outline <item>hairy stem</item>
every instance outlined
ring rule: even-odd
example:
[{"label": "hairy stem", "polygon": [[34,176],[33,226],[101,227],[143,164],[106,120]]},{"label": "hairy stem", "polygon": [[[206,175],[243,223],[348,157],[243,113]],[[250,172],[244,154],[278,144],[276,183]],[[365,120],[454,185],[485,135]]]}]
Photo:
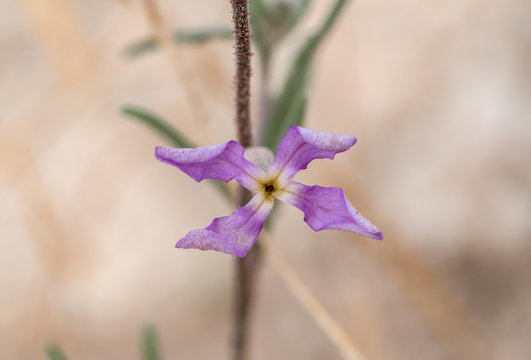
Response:
[{"label": "hairy stem", "polygon": [[[234,325],[234,360],[243,360],[248,358],[248,353],[250,333],[250,312],[252,305],[254,290],[256,286],[258,271],[260,267],[262,256],[261,248],[257,242],[248,254],[243,259],[237,259],[236,268],[236,275]],[[244,201],[250,198],[250,194],[247,190],[242,188],[242,194],[241,199]]]},{"label": "hairy stem", "polygon": [[[252,138],[250,122],[250,108],[249,103],[250,97],[251,57],[248,0],[231,0],[234,28],[236,63],[236,75],[235,79],[236,93],[235,103],[236,107],[236,119],[239,141],[242,146],[247,147],[252,145]],[[252,304],[254,288],[256,283],[255,279],[259,267],[260,251],[257,243],[250,252],[242,259],[238,259],[236,265],[236,275],[234,321],[234,360],[243,360],[247,358],[248,341],[249,337],[250,309]],[[250,194],[247,190],[242,188],[239,205],[247,203],[250,198]]]},{"label": "hairy stem", "polygon": [[248,0],[231,0],[233,16],[235,43],[236,65],[236,121],[238,129],[239,142],[242,146],[246,147],[250,146],[252,142],[250,120],[250,108],[249,104],[250,92],[251,62],[250,58],[251,54]]}]

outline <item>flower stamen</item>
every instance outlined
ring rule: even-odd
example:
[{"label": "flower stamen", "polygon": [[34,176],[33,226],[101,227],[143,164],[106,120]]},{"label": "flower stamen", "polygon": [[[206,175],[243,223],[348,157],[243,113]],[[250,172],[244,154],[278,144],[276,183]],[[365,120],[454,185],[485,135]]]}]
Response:
[{"label": "flower stamen", "polygon": [[264,186],[264,191],[265,189],[266,193],[270,194],[275,191],[275,186],[273,184],[269,183]]}]

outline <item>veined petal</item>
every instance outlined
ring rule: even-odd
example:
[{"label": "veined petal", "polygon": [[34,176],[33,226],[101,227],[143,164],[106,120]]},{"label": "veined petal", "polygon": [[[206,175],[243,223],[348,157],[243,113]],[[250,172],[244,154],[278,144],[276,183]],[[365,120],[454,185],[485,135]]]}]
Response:
[{"label": "veined petal", "polygon": [[304,212],[304,220],[313,230],[318,231],[327,229],[331,229],[349,231],[380,240],[384,238],[382,232],[361,215],[350,203],[346,198],[344,192],[341,188],[314,186],[309,186],[293,181],[282,195],[278,196],[279,199],[290,203]]},{"label": "veined petal", "polygon": [[326,158],[333,159],[336,153],[342,152],[353,146],[356,142],[356,138],[344,135],[338,135],[328,132],[323,132],[311,130],[292,125],[280,143],[278,151],[271,167],[271,173],[277,173],[286,184],[298,171],[305,169],[310,162],[315,159]]},{"label": "veined petal", "polygon": [[243,257],[247,254],[257,239],[261,231],[265,221],[272,208],[274,201],[267,199],[260,195],[255,195],[248,204],[234,212],[228,216],[214,219],[210,225],[203,229],[191,231],[182,239],[176,244],[176,248],[195,248],[203,250],[214,250]]},{"label": "veined petal", "polygon": [[155,152],[155,157],[160,161],[177,167],[198,182],[207,179],[217,179],[227,182],[235,178],[242,185],[250,190],[255,189],[255,178],[263,172],[259,168],[244,158],[244,147],[234,141],[230,141],[226,143],[211,146],[194,148],[180,148],[156,147]]}]

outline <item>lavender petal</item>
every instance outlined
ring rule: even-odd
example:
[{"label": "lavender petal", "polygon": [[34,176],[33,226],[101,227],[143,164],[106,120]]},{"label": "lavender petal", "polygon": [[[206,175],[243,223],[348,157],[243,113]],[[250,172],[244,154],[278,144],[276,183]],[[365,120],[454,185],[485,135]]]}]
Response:
[{"label": "lavender petal", "polygon": [[356,138],[349,136],[311,130],[292,125],[280,143],[278,151],[270,170],[279,174],[282,180],[287,183],[299,171],[305,169],[310,162],[315,159],[326,158],[333,159],[336,154],[347,150],[356,143]]},{"label": "lavender petal", "polygon": [[238,256],[243,257],[248,253],[260,234],[265,221],[275,201],[265,199],[260,195],[255,195],[248,204],[234,212],[228,216],[214,219],[210,225],[203,229],[191,231],[182,239],[176,244],[176,248],[195,248],[203,250],[214,250]]},{"label": "lavender petal", "polygon": [[375,239],[382,240],[383,236],[382,232],[361,215],[350,203],[346,198],[344,192],[341,188],[314,186],[309,186],[293,181],[289,186],[286,192],[278,198],[291,204],[298,208],[304,212],[304,221],[315,231],[319,231],[329,229],[341,230],[354,232]]},{"label": "lavender petal", "polygon": [[178,168],[198,182],[207,179],[217,179],[227,182],[235,178],[242,185],[252,191],[255,187],[255,178],[263,172],[259,168],[244,158],[244,149],[241,145],[234,141],[229,142],[217,145],[195,148],[180,148],[156,147],[155,152],[155,157],[160,161],[169,164]]}]

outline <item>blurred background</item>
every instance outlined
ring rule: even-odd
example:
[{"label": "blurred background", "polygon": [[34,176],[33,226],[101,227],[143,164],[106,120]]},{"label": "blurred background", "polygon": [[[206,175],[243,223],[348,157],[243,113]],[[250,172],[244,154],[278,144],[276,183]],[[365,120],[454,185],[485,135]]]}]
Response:
[{"label": "blurred background", "polygon": [[[156,0],[161,17],[154,23],[145,1],[107,0],[0,0],[0,277],[0,352],[3,359],[45,359],[44,345],[56,341],[71,359],[139,359],[140,328],[147,323],[156,324],[165,359],[229,358],[233,258],[224,254],[173,249],[175,242],[190,230],[206,226],[213,218],[226,215],[232,210],[211,186],[196,183],[181,172],[153,159],[153,148],[168,142],[119,112],[122,105],[132,103],[154,110],[201,145],[217,144],[236,137],[233,115],[233,49],[231,41],[217,40],[197,45],[185,44],[132,59],[125,55],[124,48],[155,31],[230,25],[230,1],[208,0],[194,1]],[[493,1],[359,0],[350,3],[318,53],[313,69],[305,127],[356,136],[359,144],[333,161],[315,161],[298,179],[308,184],[343,187],[352,204],[386,234],[381,243],[352,233],[311,231],[296,208],[282,207],[272,237],[298,272],[369,359],[531,359],[531,305],[531,2],[524,0]],[[266,261],[261,275],[253,321],[251,359],[340,359],[336,349],[295,300]],[[314,1],[303,23],[283,43],[274,60],[273,88],[280,82],[294,51],[301,46],[307,30],[318,24],[333,1]],[[260,86],[260,73],[255,70],[253,94]]]}]

